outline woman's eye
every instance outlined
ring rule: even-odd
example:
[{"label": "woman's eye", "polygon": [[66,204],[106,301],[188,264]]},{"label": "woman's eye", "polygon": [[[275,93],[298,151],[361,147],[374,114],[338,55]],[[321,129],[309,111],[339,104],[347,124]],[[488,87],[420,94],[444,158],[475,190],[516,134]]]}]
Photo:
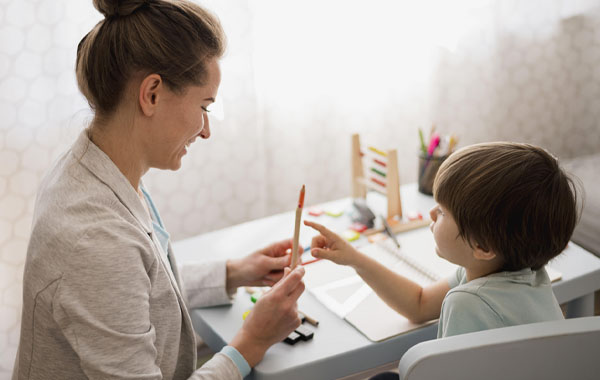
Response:
[{"label": "woman's eye", "polygon": [[201,106],[202,110],[208,113],[208,112],[212,112],[208,109],[206,108],[208,107]]}]

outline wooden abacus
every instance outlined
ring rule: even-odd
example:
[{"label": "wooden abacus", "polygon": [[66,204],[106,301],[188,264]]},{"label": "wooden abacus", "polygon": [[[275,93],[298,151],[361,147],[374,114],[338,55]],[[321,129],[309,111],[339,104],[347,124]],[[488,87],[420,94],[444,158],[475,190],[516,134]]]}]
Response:
[{"label": "wooden abacus", "polygon": [[[385,195],[387,199],[387,219],[390,223],[392,231],[396,233],[422,227],[429,224],[429,220],[425,219],[412,220],[408,221],[403,218],[402,206],[400,194],[400,186],[398,168],[397,149],[383,150],[370,146],[363,150],[360,143],[360,138],[358,134],[352,134],[352,197],[356,198],[360,197],[365,199],[368,190],[376,191]],[[369,156],[367,170],[364,170],[363,157]],[[381,229],[365,231],[373,234]]]}]

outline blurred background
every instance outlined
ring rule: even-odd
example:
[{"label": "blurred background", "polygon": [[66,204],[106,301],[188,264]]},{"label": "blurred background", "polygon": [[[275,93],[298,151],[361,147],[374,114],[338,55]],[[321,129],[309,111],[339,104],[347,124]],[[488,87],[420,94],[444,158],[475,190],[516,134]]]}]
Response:
[{"label": "blurred background", "polygon": [[[151,171],[144,177],[170,233],[177,240],[268,215],[294,209],[299,186],[307,184],[307,205],[350,196],[350,134],[360,132],[362,141],[385,149],[397,148],[401,184],[417,180],[418,127],[427,132],[434,123],[440,133],[459,137],[459,147],[482,141],[507,140],[539,144],[562,159],[600,152],[600,2],[576,0],[430,0],[408,1],[391,0],[215,1],[200,1],[220,17],[229,39],[228,52],[222,60],[223,78],[218,101],[211,109],[212,138],[193,145],[178,173]],[[0,379],[10,378],[19,338],[22,276],[37,186],[47,168],[93,118],[76,85],[74,70],[76,45],[101,17],[89,0],[0,0]]]}]

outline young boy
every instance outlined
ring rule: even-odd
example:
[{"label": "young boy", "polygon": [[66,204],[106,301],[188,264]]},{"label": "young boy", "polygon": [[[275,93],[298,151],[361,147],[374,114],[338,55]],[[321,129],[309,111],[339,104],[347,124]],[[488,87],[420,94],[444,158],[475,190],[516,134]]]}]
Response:
[{"label": "young boy", "polygon": [[432,222],[430,226],[439,256],[460,266],[455,275],[423,288],[358,251],[337,235],[319,224],[306,221],[304,223],[322,233],[312,239],[312,256],[331,260],[338,264],[352,266],[364,280],[388,305],[415,323],[439,318],[438,338],[493,328],[560,319],[564,318],[553,293],[544,265],[566,247],[578,219],[575,185],[559,166],[556,159],[542,149],[533,145],[512,143],[487,143],[469,146],[454,153],[442,164],[435,179],[433,193],[437,204],[430,212]]}]

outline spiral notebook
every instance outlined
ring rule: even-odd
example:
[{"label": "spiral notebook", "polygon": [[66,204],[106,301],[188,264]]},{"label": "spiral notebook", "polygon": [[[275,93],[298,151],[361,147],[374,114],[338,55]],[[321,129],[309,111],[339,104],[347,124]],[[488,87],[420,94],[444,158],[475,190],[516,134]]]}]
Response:
[{"label": "spiral notebook", "polygon": [[[419,324],[412,323],[385,304],[351,267],[337,265],[325,259],[307,266],[304,281],[308,290],[324,305],[338,316],[351,324],[372,341],[381,341],[431,323]],[[402,248],[398,249],[389,239],[357,248],[362,252],[422,286],[426,286],[454,274],[458,266],[437,256],[432,235],[428,228],[424,228],[403,233],[397,236]],[[561,274],[551,268],[545,267],[552,281],[559,279]]]}]

